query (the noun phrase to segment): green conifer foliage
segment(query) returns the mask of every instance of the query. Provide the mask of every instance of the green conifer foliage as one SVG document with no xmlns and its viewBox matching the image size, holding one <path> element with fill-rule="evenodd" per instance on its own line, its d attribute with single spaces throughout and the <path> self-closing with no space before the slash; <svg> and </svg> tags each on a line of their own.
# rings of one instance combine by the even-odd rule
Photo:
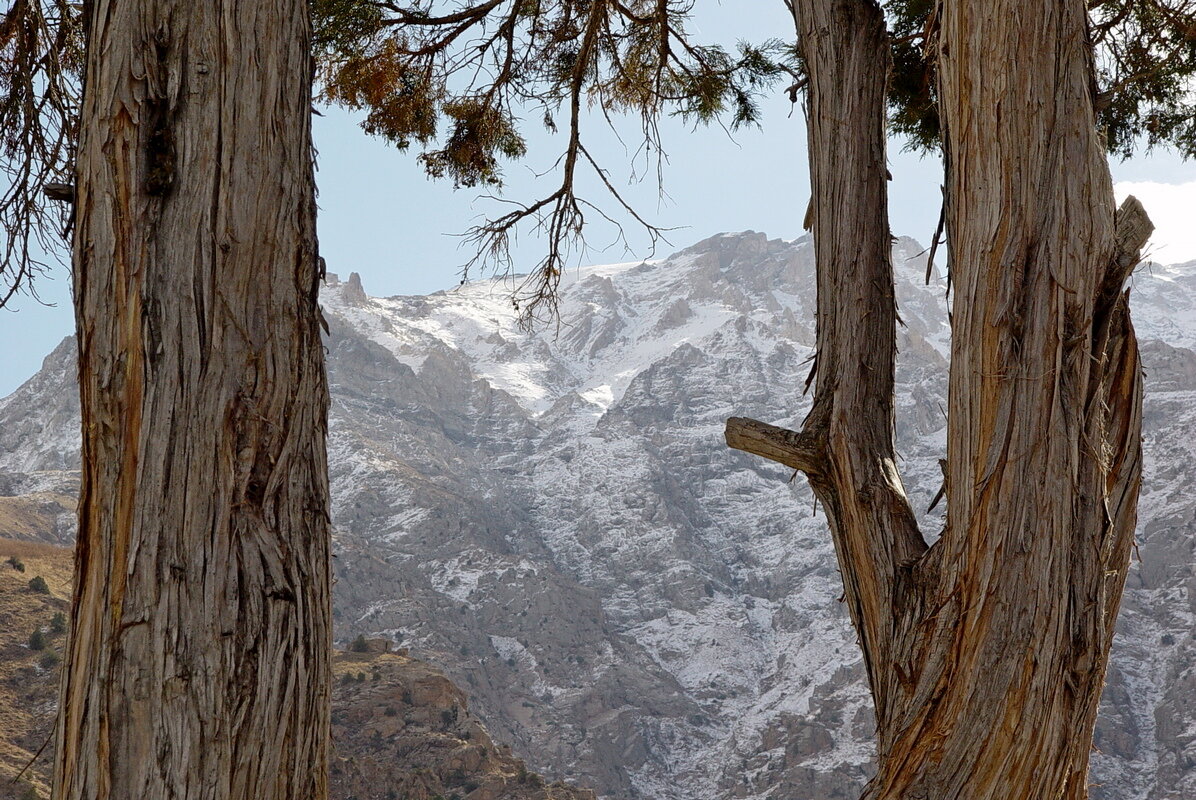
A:
<svg viewBox="0 0 1196 800">
<path fill-rule="evenodd" d="M 1170 146 L 1186 158 L 1196 158 L 1196 0 L 1091 0 L 1089 34 L 1097 76 L 1091 93 L 1109 153 L 1126 159 L 1142 147 Z M 893 73 L 890 83 L 890 123 L 893 130 L 905 136 L 912 150 L 937 150 L 940 134 L 935 82 L 938 16 L 942 0 L 885 0 L 884 5 L 889 22 L 893 52 Z"/>
</svg>

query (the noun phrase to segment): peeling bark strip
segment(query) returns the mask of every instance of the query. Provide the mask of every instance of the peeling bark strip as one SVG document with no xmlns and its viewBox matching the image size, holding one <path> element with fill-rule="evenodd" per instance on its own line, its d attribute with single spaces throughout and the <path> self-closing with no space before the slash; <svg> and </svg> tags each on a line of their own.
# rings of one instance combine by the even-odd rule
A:
<svg viewBox="0 0 1196 800">
<path fill-rule="evenodd" d="M 1133 197 L 1114 215 L 1111 179 L 1094 119 L 1085 3 L 1079 0 L 948 0 L 942 4 L 938 73 L 947 167 L 946 215 L 954 296 L 946 482 L 948 526 L 934 546 L 926 549 L 902 490 L 893 459 L 894 306 L 884 179 L 884 87 L 888 54 L 881 11 L 875 0 L 796 0 L 795 16 L 810 82 L 807 108 L 818 280 L 817 384 L 814 406 L 799 433 L 736 417 L 727 424 L 727 444 L 804 471 L 825 507 L 877 708 L 879 770 L 864 792 L 866 800 L 1076 800 L 1087 797 L 1088 753 L 1132 540 L 1141 472 L 1141 369 L 1123 285 L 1153 227 Z"/>
<path fill-rule="evenodd" d="M 74 274 L 83 422 L 83 464 L 72 631 L 60 707 L 54 797 L 64 800 L 188 798 L 192 800 L 305 800 L 326 797 L 330 690 L 329 539 L 325 442 L 327 394 L 316 303 L 317 263 L 310 127 L 310 29 L 303 0 L 195 2 L 188 0 L 94 0 L 77 173 Z"/>
</svg>

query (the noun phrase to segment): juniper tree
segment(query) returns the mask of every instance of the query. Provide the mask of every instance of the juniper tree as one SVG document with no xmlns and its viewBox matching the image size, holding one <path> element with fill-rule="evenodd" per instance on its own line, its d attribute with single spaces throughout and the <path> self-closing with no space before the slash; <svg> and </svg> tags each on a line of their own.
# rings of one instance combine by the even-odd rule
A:
<svg viewBox="0 0 1196 800">
<path fill-rule="evenodd" d="M 877 716 L 878 771 L 863 793 L 868 800 L 1047 800 L 1084 798 L 1094 722 L 1132 542 L 1141 472 L 1141 368 L 1124 284 L 1152 227 L 1136 200 L 1115 209 L 1107 155 L 1166 142 L 1193 156 L 1192 74 L 1196 61 L 1196 20 L 1191 3 L 1030 0 L 898 0 L 883 8 L 872 0 L 792 0 L 804 72 L 818 289 L 814 403 L 799 432 L 739 418 L 727 422 L 727 443 L 803 471 L 827 512 L 851 616 L 862 649 Z M 893 125 L 917 147 L 941 149 L 946 176 L 944 213 L 950 282 L 953 288 L 944 528 L 921 532 L 902 485 L 894 447 L 893 377 L 897 322 L 886 205 L 886 104 Z"/>
<path fill-rule="evenodd" d="M 310 112 L 312 76 L 310 24 L 303 0 L 263 0 L 218 4 L 172 0 L 92 1 L 80 5 L 57 0 L 15 0 L 0 21 L 0 120 L 8 184 L 0 202 L 0 223 L 6 226 L 6 295 L 37 271 L 39 237 L 44 244 L 70 223 L 83 439 L 74 594 L 67 660 L 61 683 L 54 788 L 56 798 L 167 798 L 305 800 L 327 796 L 330 654 L 328 499 L 325 450 L 327 392 L 320 335 Z"/>
</svg>

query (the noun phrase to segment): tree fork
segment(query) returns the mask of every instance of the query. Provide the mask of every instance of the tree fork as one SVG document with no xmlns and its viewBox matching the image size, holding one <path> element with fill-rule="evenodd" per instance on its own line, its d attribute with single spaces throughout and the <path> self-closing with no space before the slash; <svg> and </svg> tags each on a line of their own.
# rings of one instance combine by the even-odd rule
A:
<svg viewBox="0 0 1196 800">
<path fill-rule="evenodd" d="M 880 8 L 871 0 L 798 0 L 793 7 L 809 81 L 807 105 L 818 287 L 817 381 L 814 406 L 799 433 L 736 417 L 727 424 L 727 444 L 805 471 L 825 508 L 877 709 L 879 770 L 863 795 L 869 800 L 1079 800 L 1087 795 L 1088 750 L 1132 537 L 1140 473 L 1141 375 L 1123 285 L 1151 226 L 1137 201 L 1130 198 L 1114 217 L 1111 184 L 1093 113 L 1084 2 L 1033 2 L 959 0 L 944 7 L 939 78 L 947 174 L 945 214 L 955 295 L 946 481 L 949 523 L 934 548 L 925 548 L 893 465 L 893 362 L 895 319 L 884 179 L 884 84 L 889 52 Z"/>
<path fill-rule="evenodd" d="M 727 420 L 725 428 L 725 442 L 731 448 L 762 457 L 811 476 L 820 476 L 825 470 L 826 453 L 820 436 L 806 430 L 796 431 L 749 418 L 733 417 Z M 1107 306 L 1109 314 L 1124 306 L 1127 299 L 1123 295 L 1121 289 L 1136 265 L 1140 263 L 1140 253 L 1155 228 L 1141 203 L 1135 196 L 1129 196 L 1118 209 L 1116 221 L 1116 250 L 1101 289 L 1102 301 L 1097 306 Z M 1118 324 L 1114 322 L 1109 327 L 1118 328 Z"/>
</svg>

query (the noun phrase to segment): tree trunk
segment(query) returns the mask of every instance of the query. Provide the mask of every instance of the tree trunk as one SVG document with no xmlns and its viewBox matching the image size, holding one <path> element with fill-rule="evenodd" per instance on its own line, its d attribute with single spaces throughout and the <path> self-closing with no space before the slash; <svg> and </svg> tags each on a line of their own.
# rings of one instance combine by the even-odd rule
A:
<svg viewBox="0 0 1196 800">
<path fill-rule="evenodd" d="M 1141 382 L 1137 348 L 1122 287 L 1151 228 L 1143 210 L 1132 197 L 1115 217 L 1110 176 L 1094 121 L 1091 59 L 1083 0 L 955 0 L 945 3 L 939 40 L 940 112 L 945 128 L 949 260 L 955 288 L 946 481 L 948 525 L 934 546 L 925 548 L 893 465 L 892 387 L 895 332 L 884 177 L 884 92 L 889 52 L 881 10 L 873 0 L 799 0 L 794 10 L 809 77 L 808 117 L 819 297 L 816 400 L 800 434 L 737 418 L 728 421 L 728 444 L 805 470 L 827 513 L 877 708 L 879 770 L 863 795 L 870 800 L 1070 800 L 1087 797 L 1088 752 L 1133 534 L 1140 473 Z"/>
<path fill-rule="evenodd" d="M 57 727 L 56 799 L 161 798 L 272 800 L 326 797 L 329 731 L 330 648 L 328 492 L 325 447 L 327 391 L 320 337 L 310 116 L 310 29 L 304 0 L 262 0 L 206 3 L 187 0 L 94 0 L 91 6 L 82 129 L 78 157 L 74 272 L 83 432 L 82 478 L 72 627 Z"/>
</svg>

